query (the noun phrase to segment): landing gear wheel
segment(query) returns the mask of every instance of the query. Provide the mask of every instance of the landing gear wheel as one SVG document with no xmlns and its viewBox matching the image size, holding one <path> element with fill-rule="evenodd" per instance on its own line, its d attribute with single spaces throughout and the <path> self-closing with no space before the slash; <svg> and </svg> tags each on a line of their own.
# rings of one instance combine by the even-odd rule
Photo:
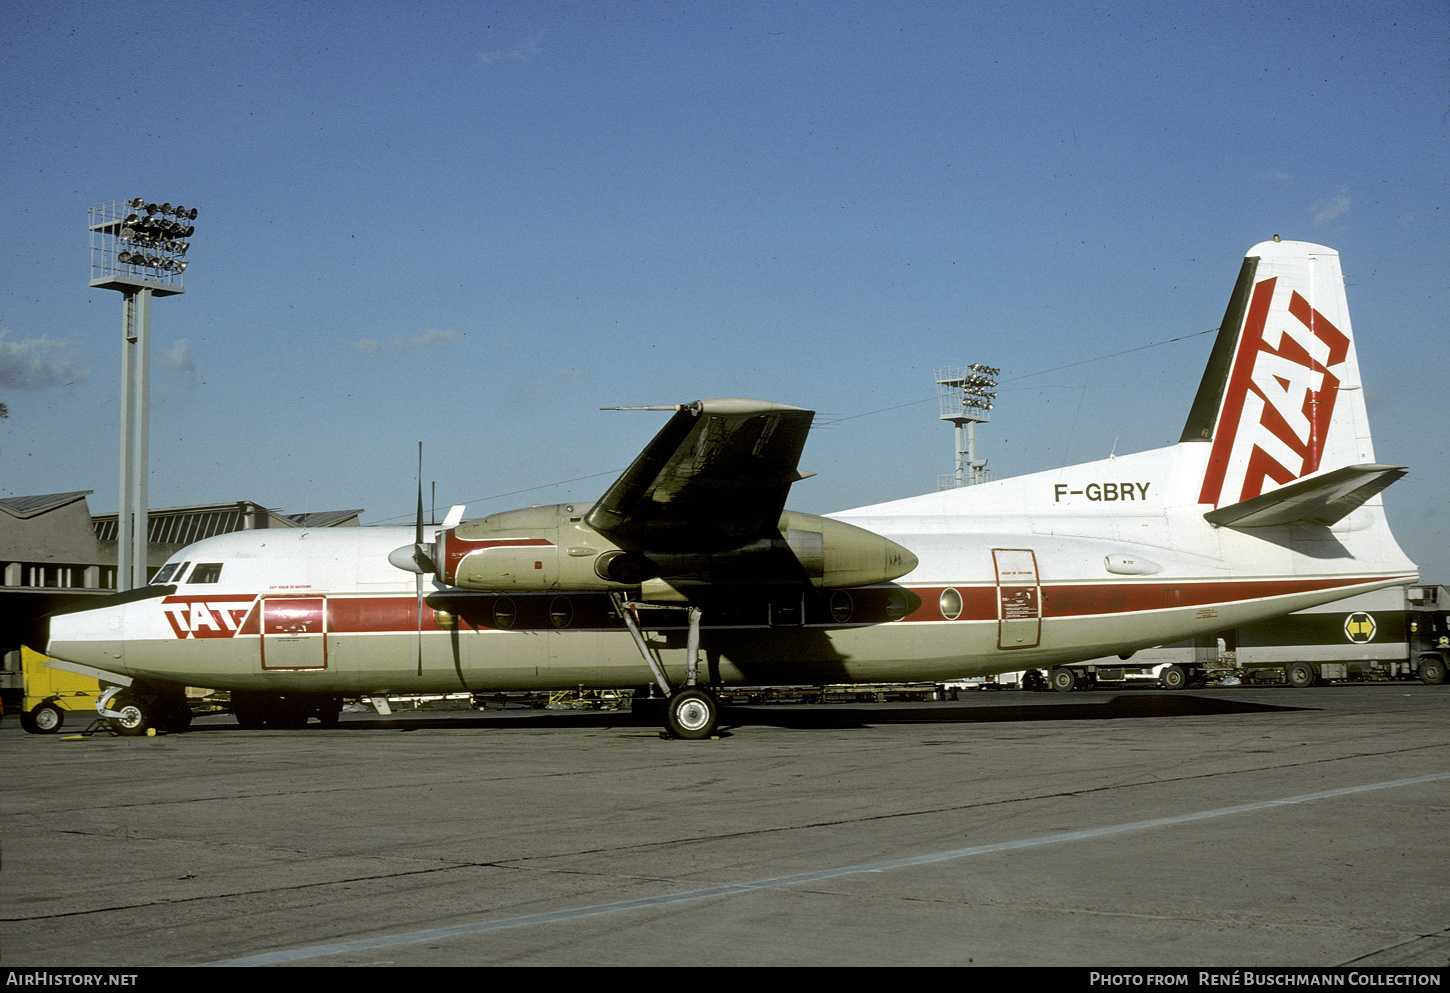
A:
<svg viewBox="0 0 1450 993">
<path fill-rule="evenodd" d="M 332 728 L 338 725 L 343 707 L 343 699 L 339 697 L 325 697 L 318 705 L 315 711 L 315 715 L 322 727 Z"/>
<path fill-rule="evenodd" d="M 1424 684 L 1431 685 L 1439 685 L 1445 682 L 1446 676 L 1446 665 L 1438 659 L 1428 657 L 1419 659 L 1419 677 Z"/>
<path fill-rule="evenodd" d="M 152 724 L 151 707 L 139 698 L 124 693 L 112 702 L 110 709 L 117 712 L 120 716 L 108 718 L 111 729 L 121 736 L 143 736 Z"/>
<path fill-rule="evenodd" d="M 1159 676 L 1160 683 L 1163 689 L 1176 691 L 1186 688 L 1188 681 L 1188 675 L 1182 667 L 1175 664 L 1166 667 L 1160 671 Z"/>
<path fill-rule="evenodd" d="M 233 691 L 231 695 L 231 706 L 238 723 L 243 729 L 260 729 L 266 727 L 266 709 L 265 702 L 259 694 L 241 691 Z"/>
<path fill-rule="evenodd" d="M 669 699 L 665 717 L 666 728 L 673 737 L 688 740 L 700 740 L 709 738 L 716 728 L 718 713 L 718 706 L 713 696 L 706 691 L 695 687 L 688 687 L 677 692 Z"/>
<path fill-rule="evenodd" d="M 272 729 L 299 729 L 304 727 L 312 713 L 311 703 L 305 696 L 284 694 L 275 697 L 267 711 L 266 720 L 267 726 Z"/>
<path fill-rule="evenodd" d="M 183 697 L 159 701 L 157 715 L 158 729 L 166 733 L 180 733 L 189 729 L 193 716 L 189 703 Z"/>
<path fill-rule="evenodd" d="M 1077 686 L 1077 676 L 1071 668 L 1054 668 L 1049 675 L 1049 682 L 1054 690 L 1065 693 L 1070 692 Z"/>
<path fill-rule="evenodd" d="M 1290 686 L 1297 688 L 1306 688 L 1314 685 L 1317 677 L 1312 666 L 1302 662 L 1290 665 L 1286 671 L 1286 679 Z"/>
<path fill-rule="evenodd" d="M 38 705 L 27 714 L 23 714 L 22 726 L 29 732 L 37 734 L 54 734 L 60 730 L 64 722 L 64 712 L 52 703 L 43 703 Z"/>
</svg>

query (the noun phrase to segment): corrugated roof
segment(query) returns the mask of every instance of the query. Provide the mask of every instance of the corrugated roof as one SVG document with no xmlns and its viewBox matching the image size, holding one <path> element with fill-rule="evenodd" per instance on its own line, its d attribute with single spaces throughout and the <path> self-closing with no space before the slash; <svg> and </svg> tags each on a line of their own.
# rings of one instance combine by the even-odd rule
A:
<svg viewBox="0 0 1450 993">
<path fill-rule="evenodd" d="M 293 521 L 300 527 L 314 528 L 321 527 L 330 527 L 352 518 L 360 516 L 362 509 L 349 510 L 326 511 L 289 515 L 285 515 L 287 520 Z"/>
<path fill-rule="evenodd" d="M 5 498 L 0 498 L 0 509 L 17 518 L 26 519 L 55 509 L 90 495 L 94 490 Z"/>
</svg>

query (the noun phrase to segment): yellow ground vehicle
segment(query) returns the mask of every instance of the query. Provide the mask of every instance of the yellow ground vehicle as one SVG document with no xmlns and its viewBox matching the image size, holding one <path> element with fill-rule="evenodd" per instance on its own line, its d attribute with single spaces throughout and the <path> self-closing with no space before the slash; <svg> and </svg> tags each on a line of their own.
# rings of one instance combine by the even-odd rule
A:
<svg viewBox="0 0 1450 993">
<path fill-rule="evenodd" d="M 95 702 L 102 692 L 100 683 L 93 678 L 47 667 L 48 657 L 23 646 L 21 650 L 24 696 L 20 718 L 23 729 L 34 734 L 51 734 L 60 730 L 69 712 L 77 712 L 77 718 L 87 724 L 96 717 Z"/>
</svg>

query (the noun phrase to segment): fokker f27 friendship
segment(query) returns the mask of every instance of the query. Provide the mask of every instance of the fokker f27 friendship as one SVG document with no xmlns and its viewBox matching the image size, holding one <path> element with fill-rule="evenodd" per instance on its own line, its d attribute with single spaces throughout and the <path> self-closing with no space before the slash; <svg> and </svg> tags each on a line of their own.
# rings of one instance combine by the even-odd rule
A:
<svg viewBox="0 0 1450 993">
<path fill-rule="evenodd" d="M 1326 247 L 1274 240 L 1248 252 L 1178 445 L 816 517 L 784 509 L 814 413 L 794 407 L 738 398 L 684 404 L 598 502 L 533 507 L 445 525 L 428 537 L 417 527 L 248 531 L 205 539 L 172 556 L 148 587 L 50 616 L 48 654 L 109 684 L 97 707 L 122 732 L 186 726 L 185 686 L 228 689 L 243 726 L 296 726 L 314 715 L 334 723 L 344 696 L 568 688 L 659 687 L 668 731 L 681 739 L 710 736 L 719 718 L 712 686 L 939 680 L 1058 665 L 1203 635 L 1418 578 L 1388 529 L 1379 494 L 1406 470 L 1375 462 L 1338 255 Z"/>
</svg>

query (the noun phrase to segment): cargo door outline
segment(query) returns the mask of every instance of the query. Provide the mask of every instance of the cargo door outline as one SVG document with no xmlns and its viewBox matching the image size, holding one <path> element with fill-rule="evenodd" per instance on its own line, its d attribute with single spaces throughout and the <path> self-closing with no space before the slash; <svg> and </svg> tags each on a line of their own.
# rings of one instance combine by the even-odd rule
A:
<svg viewBox="0 0 1450 993">
<path fill-rule="evenodd" d="M 1012 549 L 994 548 L 992 552 L 997 585 L 997 608 L 999 624 L 998 649 L 1006 650 L 1038 647 L 1040 643 L 1041 623 L 1041 593 L 1035 553 L 1029 549 Z"/>
<path fill-rule="evenodd" d="M 261 601 L 261 666 L 263 670 L 327 669 L 326 597 L 321 596 L 300 597 L 264 597 Z"/>
</svg>

